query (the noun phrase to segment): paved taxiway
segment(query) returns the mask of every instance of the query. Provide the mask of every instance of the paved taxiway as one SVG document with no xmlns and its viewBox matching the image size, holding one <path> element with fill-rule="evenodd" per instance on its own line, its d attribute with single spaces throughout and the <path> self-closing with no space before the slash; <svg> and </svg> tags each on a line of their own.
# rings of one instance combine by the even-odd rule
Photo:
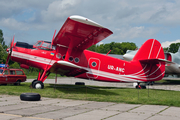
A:
<svg viewBox="0 0 180 120">
<path fill-rule="evenodd" d="M 21 101 L 19 97 L 19 96 L 0 95 L 0 119 L 3 120 L 49 120 L 53 119 L 58 120 L 99 120 L 103 119 L 108 120 L 116 120 L 120 119 L 125 120 L 167 120 L 171 119 L 172 120 L 179 120 L 180 118 L 180 107 L 163 106 L 157 105 L 149 105 L 131 104 L 127 104 L 119 103 L 119 104 L 111 102 L 104 102 L 86 101 L 76 100 L 62 99 L 42 98 L 41 101 L 37 101 L 33 102 L 29 101 Z M 96 84 L 95 85 L 121 87 L 133 87 L 131 82 L 127 84 L 123 83 L 101 83 L 93 81 L 85 81 L 87 86 L 88 84 L 92 85 Z M 79 81 L 83 82 L 84 80 L 77 79 L 71 78 L 58 78 L 57 84 L 75 84 L 73 83 Z M 46 80 L 46 83 L 54 83 L 54 80 Z M 28 80 L 29 82 L 32 80 Z"/>
</svg>

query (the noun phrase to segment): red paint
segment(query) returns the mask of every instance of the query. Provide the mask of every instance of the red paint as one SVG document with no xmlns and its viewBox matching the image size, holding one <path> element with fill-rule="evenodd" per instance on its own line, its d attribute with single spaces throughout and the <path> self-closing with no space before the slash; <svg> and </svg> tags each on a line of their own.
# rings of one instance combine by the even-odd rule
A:
<svg viewBox="0 0 180 120">
<path fill-rule="evenodd" d="M 20 67 L 22 68 L 29 69 L 29 66 L 25 65 L 26 64 L 21 64 Z"/>
</svg>

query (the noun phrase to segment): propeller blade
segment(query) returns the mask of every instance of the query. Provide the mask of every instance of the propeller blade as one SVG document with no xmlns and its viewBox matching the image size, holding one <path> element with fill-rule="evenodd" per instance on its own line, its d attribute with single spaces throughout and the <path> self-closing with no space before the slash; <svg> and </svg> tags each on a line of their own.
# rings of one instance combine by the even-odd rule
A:
<svg viewBox="0 0 180 120">
<path fill-rule="evenodd" d="M 6 59 L 6 64 L 8 64 L 11 54 L 9 53 L 8 52 L 7 61 Z"/>
<path fill-rule="evenodd" d="M 13 36 L 13 38 L 11 42 L 10 49 L 12 49 L 14 42 L 14 37 L 16 36 Z"/>
<path fill-rule="evenodd" d="M 16 36 L 13 36 L 13 38 L 10 44 L 10 48 L 6 50 L 9 52 L 7 58 L 6 63 L 7 65 L 11 56 L 12 50 L 14 43 L 14 37 Z"/>
</svg>

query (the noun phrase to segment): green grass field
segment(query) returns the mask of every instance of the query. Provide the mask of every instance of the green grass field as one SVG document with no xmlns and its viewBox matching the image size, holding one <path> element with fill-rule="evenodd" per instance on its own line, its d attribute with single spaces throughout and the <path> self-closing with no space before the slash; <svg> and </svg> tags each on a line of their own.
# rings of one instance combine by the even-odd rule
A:
<svg viewBox="0 0 180 120">
<path fill-rule="evenodd" d="M 62 85 L 46 84 L 44 89 L 33 89 L 30 87 L 31 83 L 23 83 L 19 86 L 10 85 L 4 86 L 0 86 L 0 94 L 17 95 L 19 96 L 22 93 L 26 93 L 30 92 L 39 93 L 42 97 L 57 98 L 73 99 L 80 100 L 88 100 L 92 101 L 109 102 L 123 103 L 138 104 L 148 104 L 159 105 L 176 106 L 180 107 L 180 92 L 178 91 L 159 90 L 151 89 L 149 91 L 149 97 L 148 94 L 148 89 L 136 89 L 124 88 L 108 87 L 86 86 L 66 85 Z"/>
</svg>

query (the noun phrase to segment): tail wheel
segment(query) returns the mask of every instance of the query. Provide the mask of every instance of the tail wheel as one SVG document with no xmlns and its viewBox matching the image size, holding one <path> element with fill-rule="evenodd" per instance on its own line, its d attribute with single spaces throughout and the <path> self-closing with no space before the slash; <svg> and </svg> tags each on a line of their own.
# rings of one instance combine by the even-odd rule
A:
<svg viewBox="0 0 180 120">
<path fill-rule="evenodd" d="M 44 87 L 44 83 L 40 81 L 35 81 L 32 83 L 32 87 L 36 89 L 43 89 Z"/>
<path fill-rule="evenodd" d="M 144 85 L 138 85 L 137 84 L 136 89 L 146 89 L 146 86 Z"/>
</svg>

